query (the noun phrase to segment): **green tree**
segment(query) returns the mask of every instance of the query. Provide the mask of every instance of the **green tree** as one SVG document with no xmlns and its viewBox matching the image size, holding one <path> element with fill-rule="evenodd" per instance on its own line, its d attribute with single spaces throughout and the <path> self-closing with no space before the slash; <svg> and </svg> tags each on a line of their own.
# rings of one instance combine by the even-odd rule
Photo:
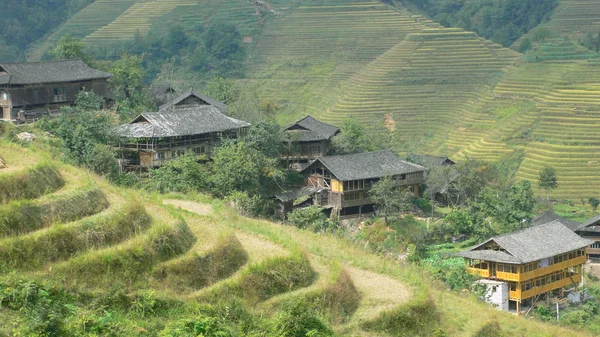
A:
<svg viewBox="0 0 600 337">
<path fill-rule="evenodd" d="M 442 166 L 430 169 L 427 173 L 426 180 L 425 182 L 426 186 L 425 195 L 430 199 L 431 205 L 431 216 L 433 217 L 436 198 L 439 195 L 446 197 L 451 190 L 453 181 L 456 177 L 456 173 L 452 167 L 447 165 Z"/>
<path fill-rule="evenodd" d="M 99 144 L 107 144 L 113 139 L 112 128 L 114 127 L 112 115 L 91 110 L 87 110 L 76 107 L 62 107 L 60 117 L 41 121 L 40 126 L 50 132 L 55 134 L 61 139 L 67 161 L 75 164 L 89 167 L 93 169 L 101 167 L 96 160 L 101 157 L 106 158 L 106 149 L 102 149 L 95 147 Z M 109 171 L 102 168 L 98 173 L 105 173 Z"/>
<path fill-rule="evenodd" d="M 248 143 L 241 141 L 236 142 L 227 142 L 215 150 L 212 157 L 214 170 L 211 179 L 214 189 L 215 194 L 222 197 L 227 196 L 236 191 L 246 191 L 250 195 L 267 195 L 278 178 L 279 169 L 277 167 L 277 160 L 268 157 Z"/>
<path fill-rule="evenodd" d="M 369 192 L 369 198 L 374 201 L 377 214 L 384 217 L 387 226 L 389 216 L 411 209 L 411 201 L 414 197 L 413 191 L 409 188 L 398 186 L 396 180 L 390 177 L 385 177 L 375 183 Z"/>
<path fill-rule="evenodd" d="M 523 38 L 519 46 L 519 52 L 524 53 L 528 50 L 531 49 L 532 45 L 531 40 L 527 38 Z"/>
<path fill-rule="evenodd" d="M 239 94 L 239 90 L 236 86 L 233 80 L 220 77 L 214 77 L 209 83 L 207 89 L 207 95 L 219 101 L 229 104 L 233 102 L 238 98 Z"/>
<path fill-rule="evenodd" d="M 376 150 L 376 147 L 372 139 L 368 135 L 363 125 L 354 119 L 348 119 L 343 122 L 340 133 L 332 139 L 332 151 L 336 154 L 352 154 Z"/>
<path fill-rule="evenodd" d="M 280 157 L 283 149 L 282 134 L 279 125 L 273 122 L 259 122 L 252 125 L 249 129 L 246 135 L 244 135 L 243 139 L 248 145 L 262 153 L 267 157 L 278 160 Z"/>
<path fill-rule="evenodd" d="M 136 92 L 142 91 L 144 87 L 143 81 L 145 74 L 142 64 L 144 57 L 143 55 L 137 55 L 123 54 L 119 59 L 112 63 L 110 70 L 112 74 L 110 81 L 113 90 L 117 97 L 123 97 L 129 100 L 133 99 Z"/>
<path fill-rule="evenodd" d="M 502 212 L 506 215 L 506 221 L 509 225 L 518 229 L 523 228 L 528 226 L 532 217 L 532 212 L 535 206 L 535 202 L 534 195 L 530 181 L 526 180 L 522 180 L 511 187 L 510 192 L 505 200 L 506 200 L 506 212 Z"/>
<path fill-rule="evenodd" d="M 104 99 L 92 92 L 82 91 L 77 95 L 74 105 L 79 108 L 86 110 L 101 110 L 104 104 Z"/>
<path fill-rule="evenodd" d="M 178 158 L 168 161 L 160 167 L 149 171 L 149 177 L 144 186 L 146 189 L 161 192 L 159 193 L 178 192 L 186 193 L 193 191 L 208 191 L 210 187 L 210 181 L 211 169 L 210 165 L 198 163 L 198 158 L 191 152 L 189 152 Z"/>
<path fill-rule="evenodd" d="M 55 59 L 63 60 L 72 59 L 81 59 L 85 62 L 91 61 L 91 58 L 89 54 L 87 54 L 85 44 L 78 39 L 73 37 L 69 35 L 65 35 L 58 41 L 55 47 L 51 50 L 51 54 L 53 55 Z"/>
<path fill-rule="evenodd" d="M 600 204 L 600 199 L 599 199 L 596 197 L 590 197 L 588 200 L 589 204 L 591 205 L 594 212 L 595 212 L 597 208 Z"/>
<path fill-rule="evenodd" d="M 553 167 L 547 166 L 540 171 L 538 181 L 538 185 L 540 189 L 544 189 L 546 192 L 546 200 L 549 200 L 549 191 L 558 188 L 558 182 L 555 170 Z"/>
</svg>

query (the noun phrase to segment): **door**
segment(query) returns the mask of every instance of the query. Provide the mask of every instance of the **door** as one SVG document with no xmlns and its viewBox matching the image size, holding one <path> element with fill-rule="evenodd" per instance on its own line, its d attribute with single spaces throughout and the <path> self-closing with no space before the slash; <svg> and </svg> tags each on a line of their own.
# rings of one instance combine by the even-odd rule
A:
<svg viewBox="0 0 600 337">
<path fill-rule="evenodd" d="M 496 264 L 495 262 L 491 262 L 490 265 L 490 276 L 491 278 L 495 278 L 496 276 L 496 268 L 497 270 Z"/>
</svg>

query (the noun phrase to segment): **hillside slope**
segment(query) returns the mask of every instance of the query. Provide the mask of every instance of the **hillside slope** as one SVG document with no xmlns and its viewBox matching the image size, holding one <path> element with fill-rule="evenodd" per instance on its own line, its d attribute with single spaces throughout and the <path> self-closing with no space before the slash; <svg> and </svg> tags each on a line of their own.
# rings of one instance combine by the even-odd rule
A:
<svg viewBox="0 0 600 337">
<path fill-rule="evenodd" d="M 223 203 L 203 197 L 194 201 L 167 200 L 165 206 L 160 196 L 119 189 L 88 173 L 56 162 L 40 148 L 25 151 L 21 146 L 0 141 L 0 151 L 11 167 L 15 158 L 25 158 L 28 164 L 11 170 L 0 170 L 0 191 L 17 191 L 3 196 L 0 211 L 3 220 L 11 212 L 24 212 L 28 203 L 64 204 L 68 207 L 55 208 L 55 220 L 28 230 L 23 218 L 1 226 L 13 228 L 10 237 L 0 231 L 0 254 L 2 258 L 0 288 L 14 295 L 3 296 L 0 311 L 0 334 L 11 335 L 12 328 L 25 334 L 36 332 L 105 333 L 118 331 L 123 335 L 136 335 L 142 331 L 154 335 L 187 317 L 197 317 L 198 303 L 204 303 L 201 312 L 217 312 L 223 303 L 239 314 L 240 305 L 253 317 L 276 317 L 294 301 L 307 301 L 319 307 L 320 317 L 342 336 L 390 336 L 379 328 L 383 315 L 428 309 L 414 318 L 428 324 L 414 326 L 403 321 L 407 329 L 426 335 L 441 330 L 448 336 L 471 336 L 488 321 L 498 321 L 507 335 L 548 336 L 586 336 L 583 332 L 564 329 L 521 318 L 489 308 L 471 296 L 458 296 L 429 283 L 428 278 L 419 270 L 378 257 L 336 236 L 318 234 L 264 221 L 239 216 Z M 16 190 L 10 188 L 16 182 L 27 185 L 27 173 L 35 163 L 45 163 L 57 169 L 58 175 L 34 186 L 43 196 L 26 201 L 23 198 L 29 187 Z M 107 200 L 105 207 L 63 217 L 81 206 L 81 202 L 65 189 L 76 191 L 82 185 L 92 186 L 102 192 L 91 198 Z M 37 295 L 22 302 L 21 294 L 31 293 L 31 289 L 40 289 Z M 224 316 L 224 324 L 243 318 Z M 55 178 L 64 181 L 64 187 L 55 184 Z"/>
<path fill-rule="evenodd" d="M 269 11 L 259 13 L 252 4 L 244 0 L 226 2 L 211 0 L 196 2 L 191 0 L 147 1 L 121 0 L 98 0 L 67 21 L 46 43 L 50 43 L 67 33 L 82 37 L 91 46 L 132 38 L 137 31 L 144 35 L 150 27 L 165 28 L 177 23 L 189 30 L 219 20 L 236 23 L 250 50 L 246 76 L 239 81 L 280 106 L 278 121 L 283 124 L 308 114 L 337 125 L 350 116 L 372 126 L 383 126 L 387 114 L 388 126 L 393 125 L 395 151 L 401 152 L 428 152 L 460 159 L 468 156 L 493 161 L 509 158 L 518 165 L 522 162 L 516 177 L 536 181 L 539 170 L 545 165 L 556 166 L 560 186 L 550 194 L 559 199 L 578 199 L 596 196 L 600 181 L 597 170 L 599 145 L 595 129 L 598 120 L 599 97 L 598 62 L 587 58 L 593 56 L 586 48 L 554 39 L 541 46 L 535 54 L 522 55 L 460 29 L 445 28 L 400 6 L 392 7 L 376 1 L 362 0 L 268 1 Z M 600 2 L 588 0 L 563 0 L 551 19 L 544 26 L 575 41 L 587 31 L 597 34 L 594 12 L 600 12 Z M 194 74 L 176 72 L 174 80 L 184 87 L 194 84 Z M 40 47 L 32 55 L 42 56 L 44 49 Z"/>
</svg>

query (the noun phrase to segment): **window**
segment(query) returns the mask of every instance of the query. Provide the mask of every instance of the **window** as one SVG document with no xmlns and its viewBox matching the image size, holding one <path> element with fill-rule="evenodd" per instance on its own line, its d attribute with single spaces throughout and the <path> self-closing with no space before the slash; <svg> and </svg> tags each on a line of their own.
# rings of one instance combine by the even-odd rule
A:
<svg viewBox="0 0 600 337">
<path fill-rule="evenodd" d="M 311 145 L 310 149 L 311 153 L 316 154 L 320 154 L 321 152 L 321 150 L 320 145 Z"/>
<path fill-rule="evenodd" d="M 361 195 L 360 192 L 351 192 L 353 193 L 348 193 L 344 194 L 344 201 L 348 201 L 357 200 L 361 199 Z"/>
<path fill-rule="evenodd" d="M 205 152 L 205 146 L 199 146 L 201 147 L 197 147 L 193 149 L 194 154 L 198 155 L 206 153 Z"/>
<path fill-rule="evenodd" d="M 8 98 L 8 93 L 4 91 L 0 92 L 0 98 L 3 100 L 7 100 Z"/>
<path fill-rule="evenodd" d="M 54 88 L 53 91 L 54 96 L 62 95 L 66 95 L 66 87 L 60 87 L 58 88 Z"/>
<path fill-rule="evenodd" d="M 364 180 L 356 180 L 352 181 L 344 181 L 343 186 L 344 191 L 351 191 L 355 190 L 364 189 Z"/>
<path fill-rule="evenodd" d="M 34 89 L 33 92 L 33 97 L 35 101 L 36 99 L 36 102 L 39 98 L 39 91 L 38 89 Z"/>
</svg>

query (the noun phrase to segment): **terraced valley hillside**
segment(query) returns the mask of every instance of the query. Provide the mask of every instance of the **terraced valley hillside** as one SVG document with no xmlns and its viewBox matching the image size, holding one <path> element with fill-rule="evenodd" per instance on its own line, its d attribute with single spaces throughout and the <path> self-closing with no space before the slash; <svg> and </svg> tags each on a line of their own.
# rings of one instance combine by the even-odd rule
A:
<svg viewBox="0 0 600 337">
<path fill-rule="evenodd" d="M 152 25 L 157 28 L 178 24 L 188 29 L 218 20 L 233 22 L 244 35 L 251 51 L 246 76 L 238 81 L 257 89 L 260 95 L 273 101 L 280 107 L 279 121 L 283 124 L 308 114 L 337 125 L 350 116 L 370 126 L 383 125 L 385 116 L 393 122 L 393 145 L 398 152 L 427 152 L 459 159 L 467 156 L 493 161 L 506 159 L 518 164 L 517 178 L 536 180 L 540 169 L 547 165 L 556 167 L 560 187 L 550 193 L 553 198 L 572 201 L 595 196 L 600 188 L 600 144 L 597 126 L 600 121 L 600 65 L 590 52 L 572 51 L 573 46 L 563 47 L 562 38 L 554 38 L 542 46 L 541 56 L 523 55 L 479 37 L 474 33 L 455 28 L 446 28 L 397 4 L 392 6 L 376 1 L 361 0 L 269 1 L 267 13 L 260 13 L 249 1 L 183 0 L 154 1 L 117 0 L 97 0 L 69 20 L 43 44 L 31 52 L 33 59 L 66 33 L 80 37 L 91 47 L 113 42 L 132 40 L 136 34 L 146 34 Z M 586 30 L 597 34 L 597 15 L 600 11 L 600 2 L 589 0 L 561 0 L 551 19 L 541 25 L 576 43 Z M 173 79 L 188 87 L 190 78 Z"/>
<path fill-rule="evenodd" d="M 177 195 L 163 196 L 119 188 L 88 172 L 60 163 L 46 150 L 47 145 L 10 143 L 0 140 L 0 152 L 8 166 L 0 170 L 0 336 L 27 335 L 43 332 L 63 336 L 102 335 L 125 336 L 182 336 L 186 329 L 207 329 L 232 323 L 244 327 L 240 335 L 287 335 L 302 316 L 295 305 L 305 303 L 339 336 L 472 336 L 487 323 L 498 322 L 505 334 L 512 336 L 586 336 L 585 332 L 569 330 L 499 312 L 477 301 L 476 297 L 446 291 L 416 267 L 374 255 L 355 244 L 334 235 L 314 233 L 279 224 L 239 216 L 228 204 L 199 195 Z M 262 324 L 270 319 L 277 323 L 274 331 L 271 324 Z M 205 317 L 219 317 L 215 322 Z"/>
</svg>

